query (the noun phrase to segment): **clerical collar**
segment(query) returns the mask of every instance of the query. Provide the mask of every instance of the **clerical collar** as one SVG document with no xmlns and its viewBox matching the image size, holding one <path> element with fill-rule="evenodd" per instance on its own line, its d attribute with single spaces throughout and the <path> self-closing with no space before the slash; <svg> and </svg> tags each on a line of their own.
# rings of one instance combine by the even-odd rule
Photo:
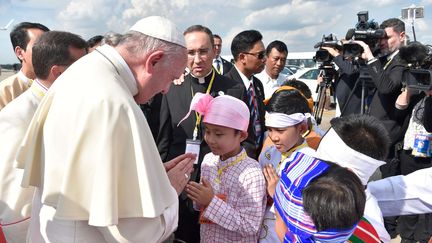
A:
<svg viewBox="0 0 432 243">
<path fill-rule="evenodd" d="M 209 73 L 203 77 L 198 77 L 194 76 L 192 72 L 190 73 L 192 77 L 196 78 L 197 79 L 199 84 L 203 84 L 205 83 L 205 79 L 212 73 L 213 69 L 211 69 Z"/>
</svg>

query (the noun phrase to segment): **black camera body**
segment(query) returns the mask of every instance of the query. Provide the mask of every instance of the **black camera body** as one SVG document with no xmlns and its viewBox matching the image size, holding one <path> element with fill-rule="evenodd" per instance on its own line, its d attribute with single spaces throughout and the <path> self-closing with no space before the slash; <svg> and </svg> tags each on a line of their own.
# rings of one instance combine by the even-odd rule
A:
<svg viewBox="0 0 432 243">
<path fill-rule="evenodd" d="M 427 91 L 432 90 L 432 48 L 417 42 L 413 42 L 406 46 L 400 48 L 400 56 L 404 61 L 408 63 L 406 68 L 403 73 L 402 80 L 403 84 L 407 87 L 414 90 L 423 91 Z"/>
<path fill-rule="evenodd" d="M 379 29 L 378 23 L 372 20 L 370 22 L 368 18 L 368 11 L 362 11 L 357 14 L 358 16 L 358 22 L 354 29 L 349 29 L 345 37 L 346 40 L 359 40 L 365 42 L 371 49 L 374 53 L 378 48 L 378 43 L 380 38 L 384 38 L 386 36 L 386 32 L 382 29 Z M 347 43 L 343 45 L 343 52 L 345 57 L 349 57 L 351 58 L 358 57 L 364 52 L 363 48 L 359 45 L 355 43 Z"/>
<path fill-rule="evenodd" d="M 432 90 L 432 70 L 424 69 L 408 69 L 404 71 L 403 76 L 403 82 L 405 83 L 408 88 L 421 91 L 427 91 Z"/>
<path fill-rule="evenodd" d="M 342 46 L 343 46 L 341 42 L 337 40 L 336 36 L 332 35 L 334 34 L 330 34 L 327 36 L 323 35 L 322 41 L 315 44 L 314 48 L 319 48 L 314 57 L 315 62 L 325 63 L 329 63 L 331 62 L 333 58 L 328 51 L 322 48 L 323 47 L 330 47 L 335 49 L 342 50 Z"/>
</svg>

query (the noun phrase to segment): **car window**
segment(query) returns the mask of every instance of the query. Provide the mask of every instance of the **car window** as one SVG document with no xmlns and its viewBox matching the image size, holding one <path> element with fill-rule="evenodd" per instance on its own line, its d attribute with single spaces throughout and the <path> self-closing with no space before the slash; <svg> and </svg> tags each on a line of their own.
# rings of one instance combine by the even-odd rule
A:
<svg viewBox="0 0 432 243">
<path fill-rule="evenodd" d="M 302 75 L 301 74 L 300 79 L 311 79 L 316 80 L 318 76 L 319 72 L 319 70 L 317 69 L 312 69 L 310 70 L 309 70 Z"/>
<path fill-rule="evenodd" d="M 284 67 L 282 71 L 281 72 L 282 74 L 289 75 L 293 75 L 293 72 L 289 69 L 285 67 Z"/>
</svg>

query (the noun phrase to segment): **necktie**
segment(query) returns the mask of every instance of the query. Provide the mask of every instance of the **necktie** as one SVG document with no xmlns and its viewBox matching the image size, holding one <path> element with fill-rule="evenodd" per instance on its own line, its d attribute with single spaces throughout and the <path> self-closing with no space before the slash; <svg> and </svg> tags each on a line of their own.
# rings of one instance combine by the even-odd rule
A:
<svg viewBox="0 0 432 243">
<path fill-rule="evenodd" d="M 216 70 L 220 75 L 221 73 L 221 67 L 220 62 L 217 58 L 216 61 Z"/>
<path fill-rule="evenodd" d="M 261 141 L 261 137 L 262 133 L 261 126 L 259 118 L 259 114 L 258 110 L 257 101 L 255 96 L 255 92 L 254 88 L 253 83 L 254 82 L 250 81 L 250 85 L 247 93 L 248 95 L 248 104 L 251 114 L 252 122 L 254 126 L 253 125 L 253 129 L 255 136 L 255 140 L 257 148 L 258 147 Z"/>
</svg>

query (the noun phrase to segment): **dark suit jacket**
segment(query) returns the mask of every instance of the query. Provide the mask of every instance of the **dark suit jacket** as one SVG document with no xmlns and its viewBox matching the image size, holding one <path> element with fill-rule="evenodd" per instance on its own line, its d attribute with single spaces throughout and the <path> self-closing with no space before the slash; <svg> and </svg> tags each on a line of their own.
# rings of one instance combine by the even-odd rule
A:
<svg viewBox="0 0 432 243">
<path fill-rule="evenodd" d="M 228 73 L 233 67 L 233 64 L 230 62 L 221 57 L 222 62 L 223 66 L 223 71 L 222 75 L 224 75 Z"/>
<path fill-rule="evenodd" d="M 168 161 L 184 153 L 186 145 L 186 139 L 192 139 L 194 129 L 196 122 L 196 117 L 195 112 L 191 112 L 190 116 L 178 126 L 179 121 L 188 113 L 192 97 L 192 93 L 200 92 L 205 93 L 209 84 L 212 74 L 206 76 L 204 84 L 199 84 L 197 79 L 189 75 L 185 76 L 185 81 L 180 85 L 176 85 L 172 84 L 168 93 L 163 96 L 160 113 L 160 123 L 157 143 L 159 152 L 163 161 Z M 215 79 L 210 93 L 214 98 L 222 93 L 241 99 L 243 94 L 244 87 L 241 83 L 231 80 L 224 76 L 220 75 L 216 72 Z M 201 162 L 204 155 L 211 152 L 204 140 L 202 125 L 198 133 L 198 139 L 202 140 L 200 148 L 199 163 Z M 199 170 L 198 174 L 194 174 L 192 178 L 198 179 L 199 175 Z"/>
<path fill-rule="evenodd" d="M 372 99 L 370 107 L 370 115 L 371 115 L 379 119 L 383 124 L 389 133 L 393 145 L 394 144 L 403 139 L 404 131 L 401 130 L 406 116 L 405 117 L 398 115 L 398 112 L 395 107 L 395 102 L 398 96 L 401 92 L 402 84 L 402 74 L 405 68 L 406 63 L 397 54 L 388 65 L 386 69 L 384 69 L 387 62 L 386 58 L 375 61 L 367 66 L 372 79 L 376 87 L 376 90 Z"/>
<path fill-rule="evenodd" d="M 262 129 L 262 133 L 261 140 L 257 145 L 256 141 L 256 137 L 254 133 L 254 125 L 252 121 L 252 116 L 249 123 L 248 132 L 248 137 L 243 144 L 247 152 L 248 156 L 252 158 L 257 159 L 262 148 L 264 137 L 264 131 L 266 130 L 265 123 L 265 116 L 264 103 L 263 103 L 265 95 L 264 94 L 264 89 L 262 84 L 260 80 L 253 75 L 253 82 L 255 90 L 255 94 L 257 101 L 258 105 L 259 117 Z M 247 91 L 241 78 L 236 68 L 232 68 L 225 76 L 240 83 L 243 88 L 242 98 L 245 103 L 248 104 L 248 100 Z"/>
</svg>

